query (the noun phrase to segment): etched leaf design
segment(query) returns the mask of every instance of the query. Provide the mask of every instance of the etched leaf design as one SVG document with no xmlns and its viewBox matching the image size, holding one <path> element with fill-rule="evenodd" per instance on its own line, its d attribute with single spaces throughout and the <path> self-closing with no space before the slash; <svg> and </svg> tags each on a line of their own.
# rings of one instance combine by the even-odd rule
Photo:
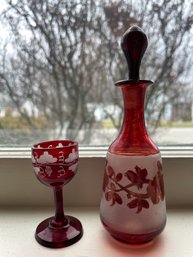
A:
<svg viewBox="0 0 193 257">
<path fill-rule="evenodd" d="M 165 195 L 164 186 L 164 181 L 162 171 L 162 165 L 160 161 L 157 162 L 158 172 L 158 177 L 160 188 L 160 194 L 161 200 L 164 200 Z"/>
<path fill-rule="evenodd" d="M 133 183 L 135 184 L 137 180 L 137 176 L 136 173 L 132 172 L 134 171 L 129 170 L 125 172 L 125 175 L 128 179 L 129 180 Z"/>
<path fill-rule="evenodd" d="M 107 164 L 106 173 L 104 180 L 103 188 L 105 193 L 105 199 L 111 202 L 111 206 L 115 204 L 115 203 L 119 204 L 123 204 L 123 201 L 121 197 L 121 192 L 125 192 L 127 197 L 130 202 L 127 205 L 129 208 L 134 209 L 136 208 L 136 213 L 140 213 L 144 209 L 149 209 L 149 203 L 147 199 L 150 199 L 153 204 L 157 204 L 164 199 L 164 186 L 162 170 L 162 165 L 160 161 L 158 161 L 157 164 L 158 171 L 157 172 L 153 179 L 148 179 L 148 172 L 146 168 L 140 168 L 137 164 L 133 170 L 127 170 L 124 175 L 129 181 L 127 185 L 120 183 L 123 177 L 122 173 L 116 173 L 112 167 Z M 139 189 L 143 189 L 143 193 L 141 190 L 137 192 L 135 188 L 134 192 L 131 187 L 135 186 Z M 143 185 L 147 184 L 147 186 Z"/>
<path fill-rule="evenodd" d="M 112 201 L 111 206 L 112 206 L 116 203 L 121 205 L 123 203 L 122 199 L 116 192 L 112 191 L 109 191 L 105 193 L 105 197 L 107 201 Z"/>
<path fill-rule="evenodd" d="M 165 196 L 164 189 L 164 183 L 162 171 L 162 166 L 160 161 L 157 162 L 158 171 L 156 175 L 154 176 L 153 180 L 149 182 L 149 184 L 147 188 L 147 192 L 153 203 L 156 204 L 160 202 L 160 200 L 164 200 L 164 194 Z"/>
<path fill-rule="evenodd" d="M 112 167 L 110 166 L 108 166 L 107 169 L 107 174 L 109 177 L 113 177 L 115 173 Z"/>
<path fill-rule="evenodd" d="M 110 188 L 112 191 L 116 190 L 116 187 L 114 183 L 110 183 Z"/>
<path fill-rule="evenodd" d="M 103 184 L 103 191 L 105 191 L 107 186 L 108 186 L 109 180 L 108 176 L 107 175 L 107 174 L 104 175 Z"/>
<path fill-rule="evenodd" d="M 116 176 L 116 180 L 117 182 L 121 181 L 121 180 L 123 176 L 121 173 L 118 173 Z"/>
<path fill-rule="evenodd" d="M 137 208 L 136 214 L 137 213 L 138 213 L 142 211 L 142 208 L 148 209 L 149 208 L 149 204 L 147 200 L 138 198 L 137 198 L 133 200 L 126 205 L 130 208 Z"/>
<path fill-rule="evenodd" d="M 159 202 L 162 198 L 162 194 L 160 182 L 160 177 L 159 179 L 158 173 L 149 184 L 147 188 L 147 192 L 153 203 L 155 204 L 159 203 Z"/>
<path fill-rule="evenodd" d="M 115 202 L 116 202 L 121 205 L 123 202 L 121 197 L 116 193 L 114 195 Z"/>
<path fill-rule="evenodd" d="M 143 168 L 145 169 L 141 169 L 140 167 L 136 166 L 135 168 L 136 172 L 141 179 L 141 180 L 145 180 L 147 176 L 148 172 L 147 174 L 147 169 Z"/>
<path fill-rule="evenodd" d="M 159 203 L 159 199 L 160 200 L 157 194 L 156 187 L 154 183 L 155 182 L 152 182 L 148 185 L 147 190 L 148 194 L 150 197 L 153 203 L 155 204 Z"/>
<path fill-rule="evenodd" d="M 112 193 L 113 192 L 109 191 L 105 193 L 105 197 L 107 201 L 111 201 L 112 199 Z"/>
<path fill-rule="evenodd" d="M 138 189 L 141 189 L 142 188 L 144 184 L 149 182 L 149 179 L 147 179 L 147 175 L 148 175 L 147 169 L 141 169 L 140 167 L 136 166 L 135 168 L 135 172 L 134 172 L 130 170 L 129 170 L 125 172 L 125 176 L 135 185 L 136 185 Z"/>
<path fill-rule="evenodd" d="M 136 208 L 138 205 L 138 201 L 139 200 L 135 199 L 133 200 L 126 205 L 130 208 Z"/>
<path fill-rule="evenodd" d="M 160 186 L 161 200 L 164 200 L 165 194 L 164 188 L 164 184 L 163 175 L 161 175 L 159 176 Z"/>
</svg>

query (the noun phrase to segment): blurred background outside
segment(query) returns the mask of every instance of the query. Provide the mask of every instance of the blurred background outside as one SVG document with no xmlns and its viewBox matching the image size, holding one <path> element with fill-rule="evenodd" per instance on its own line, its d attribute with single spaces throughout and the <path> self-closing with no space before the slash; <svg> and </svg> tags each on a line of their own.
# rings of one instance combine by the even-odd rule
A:
<svg viewBox="0 0 193 257">
<path fill-rule="evenodd" d="M 139 25 L 149 37 L 149 45 L 141 66 L 140 78 L 154 81 L 153 85 L 148 89 L 145 106 L 145 115 L 148 132 L 152 139 L 160 145 L 193 145 L 193 2 L 186 0 L 146 0 L 142 1 L 136 0 L 111 0 L 100 1 L 90 0 L 47 0 L 41 1 L 27 0 L 1 1 L 0 14 L 0 146 L 28 146 L 39 141 L 60 138 L 77 139 L 81 145 L 108 145 L 116 138 L 121 126 L 123 115 L 123 104 L 120 89 L 114 86 L 115 81 L 127 79 L 127 67 L 125 59 L 119 44 L 122 34 L 132 25 Z"/>
</svg>

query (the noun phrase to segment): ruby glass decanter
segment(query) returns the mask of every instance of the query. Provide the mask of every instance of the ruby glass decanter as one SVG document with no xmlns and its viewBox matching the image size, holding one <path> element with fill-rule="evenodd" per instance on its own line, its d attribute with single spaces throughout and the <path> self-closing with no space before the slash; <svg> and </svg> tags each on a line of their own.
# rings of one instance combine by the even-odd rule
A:
<svg viewBox="0 0 193 257">
<path fill-rule="evenodd" d="M 38 179 L 44 184 L 53 188 L 56 208 L 55 216 L 46 219 L 39 224 L 36 230 L 35 235 L 36 240 L 41 244 L 47 247 L 56 248 L 65 247 L 70 245 L 78 241 L 82 237 L 83 231 L 82 226 L 79 220 L 74 217 L 64 215 L 63 208 L 63 197 L 62 190 L 63 186 L 69 182 L 73 178 L 76 173 L 78 165 L 78 143 L 73 141 L 67 140 L 57 140 L 55 141 L 48 141 L 35 144 L 32 148 L 32 162 L 35 173 Z"/>
<path fill-rule="evenodd" d="M 148 44 L 146 34 L 137 26 L 133 26 L 123 34 L 121 42 L 121 46 L 127 61 L 129 72 L 129 80 L 118 81 L 115 85 L 121 89 L 124 102 L 124 115 L 122 127 L 116 140 L 110 146 L 107 153 L 105 171 L 103 185 L 103 191 L 100 208 L 100 215 L 102 223 L 109 233 L 115 238 L 128 243 L 138 244 L 147 242 L 155 238 L 164 229 L 166 222 L 166 210 L 161 156 L 158 147 L 152 142 L 147 133 L 144 120 L 144 100 L 146 88 L 154 82 L 146 80 L 139 80 L 139 70 L 141 61 Z"/>
</svg>

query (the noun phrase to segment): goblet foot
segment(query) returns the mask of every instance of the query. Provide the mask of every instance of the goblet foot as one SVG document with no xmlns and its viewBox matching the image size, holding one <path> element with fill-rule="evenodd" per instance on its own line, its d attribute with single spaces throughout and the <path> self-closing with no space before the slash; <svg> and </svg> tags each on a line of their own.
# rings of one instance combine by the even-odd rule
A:
<svg viewBox="0 0 193 257">
<path fill-rule="evenodd" d="M 52 228 L 50 225 L 50 221 L 54 218 L 52 217 L 47 219 L 41 222 L 38 226 L 36 230 L 35 237 L 36 239 L 41 245 L 52 248 L 60 248 L 69 246 L 75 243 L 82 237 L 83 233 L 83 229 L 80 221 L 74 217 L 70 216 L 66 216 L 69 222 L 68 225 L 62 228 Z"/>
</svg>

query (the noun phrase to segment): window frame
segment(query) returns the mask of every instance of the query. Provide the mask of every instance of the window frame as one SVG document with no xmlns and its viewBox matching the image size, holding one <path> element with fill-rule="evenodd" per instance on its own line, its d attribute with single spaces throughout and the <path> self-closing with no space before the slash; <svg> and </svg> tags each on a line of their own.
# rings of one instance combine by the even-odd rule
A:
<svg viewBox="0 0 193 257">
<path fill-rule="evenodd" d="M 185 146 L 161 146 L 159 147 L 161 154 L 163 158 L 192 158 L 193 156 L 193 146 L 187 146 L 189 145 Z M 31 158 L 31 147 L 8 147 L 4 146 L 6 147 L 0 147 L 0 159 L 3 158 L 10 159 L 8 158 L 19 159 L 27 159 Z M 108 146 L 80 146 L 79 148 L 79 152 L 80 158 L 85 157 L 83 158 L 90 157 L 105 157 L 108 149 Z"/>
</svg>

